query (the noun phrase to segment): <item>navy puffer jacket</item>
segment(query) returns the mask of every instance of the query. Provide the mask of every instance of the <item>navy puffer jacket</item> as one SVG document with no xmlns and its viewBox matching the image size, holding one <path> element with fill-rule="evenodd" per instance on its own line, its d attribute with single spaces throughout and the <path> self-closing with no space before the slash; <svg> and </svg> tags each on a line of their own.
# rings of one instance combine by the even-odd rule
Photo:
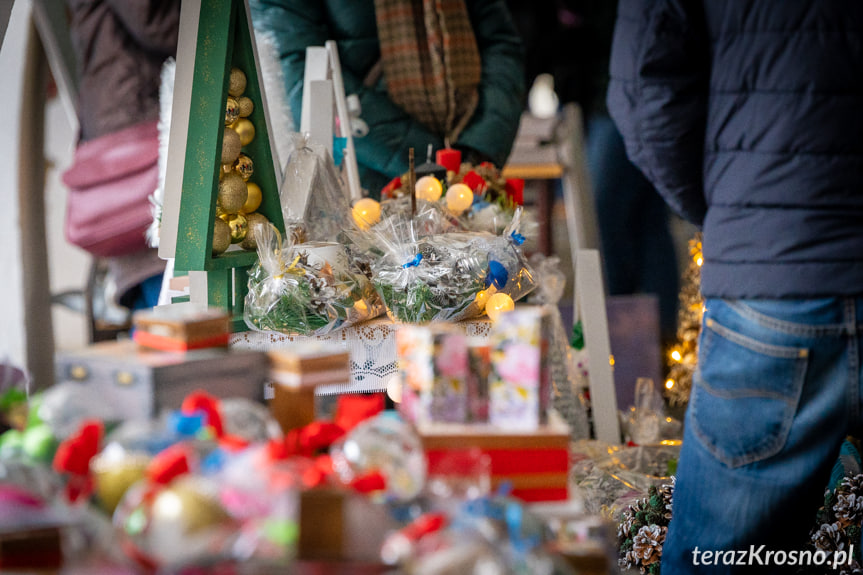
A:
<svg viewBox="0 0 863 575">
<path fill-rule="evenodd" d="M 608 106 L 625 139 L 630 158 L 645 172 L 672 208 L 703 229 L 705 262 L 702 271 L 702 293 L 708 297 L 745 298 L 779 298 L 863 295 L 863 2 L 850 0 L 620 0 L 612 56 Z"/>
</svg>

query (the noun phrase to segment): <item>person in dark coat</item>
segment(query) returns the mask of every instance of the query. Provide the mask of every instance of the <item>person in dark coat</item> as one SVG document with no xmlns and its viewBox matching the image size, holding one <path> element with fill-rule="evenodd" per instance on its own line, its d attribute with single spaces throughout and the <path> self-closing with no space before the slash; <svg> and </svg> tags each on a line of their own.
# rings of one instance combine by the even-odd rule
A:
<svg viewBox="0 0 863 575">
<path fill-rule="evenodd" d="M 413 147 L 421 164 L 429 143 L 439 150 L 447 142 L 463 151 L 463 161 L 477 163 L 487 160 L 503 168 L 515 138 L 525 97 L 523 49 L 504 0 L 464 0 L 468 22 L 455 21 L 462 32 L 430 49 L 423 44 L 418 49 L 432 51 L 432 65 L 436 55 L 443 54 L 448 67 L 450 57 L 461 59 L 465 75 L 473 81 L 454 94 L 457 125 L 441 126 L 419 117 L 416 109 L 402 103 L 392 92 L 401 85 L 420 80 L 413 77 L 394 78 L 393 73 L 401 70 L 389 66 L 394 59 L 382 58 L 379 26 L 384 21 L 391 36 L 393 19 L 386 16 L 399 13 L 401 3 L 411 9 L 411 3 L 400 0 L 250 0 L 255 29 L 272 33 L 279 48 L 289 102 L 297 127 L 300 122 L 306 47 L 321 46 L 329 39 L 337 42 L 346 95 L 358 94 L 362 108 L 362 118 L 370 128 L 368 135 L 354 141 L 363 186 L 374 196 L 393 178 L 408 170 L 408 149 Z M 397 33 L 401 39 L 415 36 L 421 39 L 428 34 L 428 17 L 419 12 L 428 1 L 416 3 L 412 24 L 403 21 Z M 433 90 L 439 87 L 448 73 L 433 69 L 423 80 Z M 406 45 L 394 42 L 387 53 L 402 56 Z M 420 97 L 428 91 L 417 85 Z M 417 50 L 416 42 L 410 41 L 411 50 Z M 416 66 L 403 72 L 419 72 Z M 405 30 L 405 23 L 417 30 Z M 450 2 L 449 6 L 463 4 Z"/>
<path fill-rule="evenodd" d="M 180 0 L 67 0 L 70 11 L 70 30 L 78 67 L 80 139 L 81 143 L 143 123 L 158 120 L 160 112 L 159 95 L 161 70 L 164 61 L 176 53 L 179 28 Z M 165 261 L 159 258 L 155 249 L 146 248 L 126 255 L 107 258 L 109 274 L 115 285 L 117 303 L 133 309 L 151 307 L 157 303 Z"/>
<path fill-rule="evenodd" d="M 702 291 L 705 301 L 698 365 L 688 408 L 668 538 L 662 552 L 662 571 L 670 574 L 740 572 L 739 559 L 765 562 L 765 551 L 785 551 L 773 559 L 788 561 L 806 548 L 814 518 L 843 438 L 861 425 L 861 327 L 863 323 L 863 19 L 863 4 L 850 0 L 808 2 L 781 0 L 620 0 L 612 56 L 608 106 L 625 139 L 628 154 L 676 211 L 703 230 Z"/>
</svg>

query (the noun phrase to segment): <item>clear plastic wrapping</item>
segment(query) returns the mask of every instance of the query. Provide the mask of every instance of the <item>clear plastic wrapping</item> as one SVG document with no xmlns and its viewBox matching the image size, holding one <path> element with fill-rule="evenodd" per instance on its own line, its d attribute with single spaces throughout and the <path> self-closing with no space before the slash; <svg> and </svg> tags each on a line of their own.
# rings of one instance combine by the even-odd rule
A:
<svg viewBox="0 0 863 575">
<path fill-rule="evenodd" d="M 305 241 L 340 241 L 344 231 L 352 226 L 351 213 L 349 201 L 332 158 L 324 146 L 309 141 L 307 135 L 297 133 L 292 135 L 294 148 L 285 169 L 284 180 L 279 193 L 286 228 L 295 238 L 297 243 Z"/>
<path fill-rule="evenodd" d="M 400 214 L 385 219 L 368 231 L 367 242 L 374 246 L 370 251 L 374 284 L 383 300 L 392 319 L 407 323 L 425 323 L 433 321 L 458 321 L 481 315 L 485 299 L 493 293 L 505 293 L 515 301 L 531 292 L 535 286 L 533 273 L 520 248 L 523 238 L 518 233 L 519 214 L 501 236 L 484 233 L 454 232 L 426 235 L 423 226 L 424 218 L 413 219 Z"/>
<path fill-rule="evenodd" d="M 290 237 L 283 241 L 274 227 L 266 225 L 258 234 L 259 262 L 250 270 L 244 313 L 245 322 L 251 329 L 308 335 L 318 335 L 375 317 L 383 312 L 383 306 L 361 261 L 350 257 L 346 247 L 338 243 L 316 242 L 295 244 Z"/>
</svg>

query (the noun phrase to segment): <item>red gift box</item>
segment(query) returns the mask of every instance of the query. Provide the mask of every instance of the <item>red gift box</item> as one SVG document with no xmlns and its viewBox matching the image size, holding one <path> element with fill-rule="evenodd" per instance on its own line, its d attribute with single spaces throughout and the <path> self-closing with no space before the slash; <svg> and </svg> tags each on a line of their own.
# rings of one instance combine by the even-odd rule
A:
<svg viewBox="0 0 863 575">
<path fill-rule="evenodd" d="M 510 431 L 486 425 L 432 424 L 420 426 L 418 430 L 427 456 L 429 474 L 451 472 L 452 453 L 473 449 L 477 449 L 489 457 L 492 489 L 496 489 L 504 481 L 511 483 L 513 489 L 512 495 L 526 501 L 558 501 L 568 499 L 569 452 L 569 431 L 566 425 L 559 421 L 555 421 L 534 431 Z"/>
</svg>

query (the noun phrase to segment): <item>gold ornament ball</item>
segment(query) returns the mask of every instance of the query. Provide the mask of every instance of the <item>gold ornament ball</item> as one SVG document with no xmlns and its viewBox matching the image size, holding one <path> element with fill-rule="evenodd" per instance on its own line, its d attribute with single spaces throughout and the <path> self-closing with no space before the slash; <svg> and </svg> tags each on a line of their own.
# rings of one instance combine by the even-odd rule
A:
<svg viewBox="0 0 863 575">
<path fill-rule="evenodd" d="M 217 501 L 215 494 L 211 495 L 195 485 L 195 480 L 182 478 L 177 480 L 168 487 L 160 491 L 155 497 L 152 504 L 152 521 L 182 521 L 186 533 L 191 535 L 206 529 L 216 527 L 230 521 L 230 517 Z"/>
<path fill-rule="evenodd" d="M 361 230 L 366 230 L 380 221 L 381 213 L 381 209 L 380 205 L 376 200 L 369 198 L 364 198 L 357 201 L 352 208 L 352 216 Z"/>
<path fill-rule="evenodd" d="M 229 89 L 229 94 L 236 98 L 241 96 L 245 90 L 247 82 L 246 76 L 243 71 L 238 68 L 234 67 L 230 70 Z"/>
<path fill-rule="evenodd" d="M 218 207 L 221 207 L 225 213 L 231 214 L 236 213 L 243 207 L 248 198 L 247 186 L 241 175 L 235 171 L 223 176 L 219 184 L 218 197 Z"/>
<path fill-rule="evenodd" d="M 223 141 L 221 156 L 221 164 L 233 164 L 237 159 L 241 151 L 242 145 L 240 137 L 238 133 L 229 127 L 224 128 Z"/>
<path fill-rule="evenodd" d="M 247 200 L 240 210 L 240 213 L 250 214 L 258 209 L 262 201 L 262 192 L 260 187 L 256 184 L 252 182 L 246 182 L 247 192 Z"/>
<path fill-rule="evenodd" d="M 256 132 L 254 125 L 251 121 L 245 118 L 241 118 L 232 125 L 235 132 L 239 135 L 240 141 L 242 146 L 246 146 L 253 141 Z"/>
<path fill-rule="evenodd" d="M 236 122 L 240 115 L 240 106 L 238 101 L 234 98 L 229 96 L 227 99 L 225 115 L 225 125 L 229 126 L 235 122 Z"/>
<path fill-rule="evenodd" d="M 229 225 L 221 218 L 216 218 L 214 222 L 213 239 L 213 244 L 212 248 L 213 255 L 218 255 L 226 251 L 231 244 L 231 230 Z"/>
<path fill-rule="evenodd" d="M 249 98 L 244 96 L 238 99 L 239 107 L 239 113 L 240 117 L 245 118 L 251 115 L 254 110 L 254 105 L 253 101 Z"/>
<path fill-rule="evenodd" d="M 240 244 L 240 247 L 245 250 L 257 250 L 257 235 L 262 226 L 266 226 L 269 225 L 269 221 L 264 215 L 257 213 L 249 213 L 246 217 L 248 228 L 248 230 L 245 237 Z"/>
<path fill-rule="evenodd" d="M 109 515 L 113 513 L 126 491 L 136 482 L 145 477 L 147 466 L 150 460 L 148 456 L 141 454 L 125 454 L 117 460 L 109 460 L 101 453 L 91 461 L 91 470 L 94 478 L 95 492 L 98 497 L 100 505 Z"/>
<path fill-rule="evenodd" d="M 504 313 L 514 310 L 514 303 L 509 295 L 501 293 L 496 293 L 489 297 L 486 304 L 485 309 L 488 316 L 492 321 L 496 321 Z"/>
<path fill-rule="evenodd" d="M 248 222 L 246 216 L 242 214 L 237 213 L 223 216 L 222 219 L 229 225 L 232 244 L 241 243 L 248 233 Z"/>
<path fill-rule="evenodd" d="M 252 160 L 248 155 L 241 153 L 238 158 L 233 167 L 240 174 L 244 181 L 246 181 L 250 179 L 254 172 L 254 164 Z"/>
<path fill-rule="evenodd" d="M 457 215 L 462 213 L 472 205 L 474 198 L 473 191 L 466 185 L 462 183 L 456 183 L 449 187 L 446 193 L 445 197 L 448 209 Z"/>
<path fill-rule="evenodd" d="M 442 184 L 438 179 L 432 176 L 423 176 L 416 181 L 415 188 L 416 198 L 430 202 L 435 202 L 439 200 L 442 194 Z"/>
</svg>

